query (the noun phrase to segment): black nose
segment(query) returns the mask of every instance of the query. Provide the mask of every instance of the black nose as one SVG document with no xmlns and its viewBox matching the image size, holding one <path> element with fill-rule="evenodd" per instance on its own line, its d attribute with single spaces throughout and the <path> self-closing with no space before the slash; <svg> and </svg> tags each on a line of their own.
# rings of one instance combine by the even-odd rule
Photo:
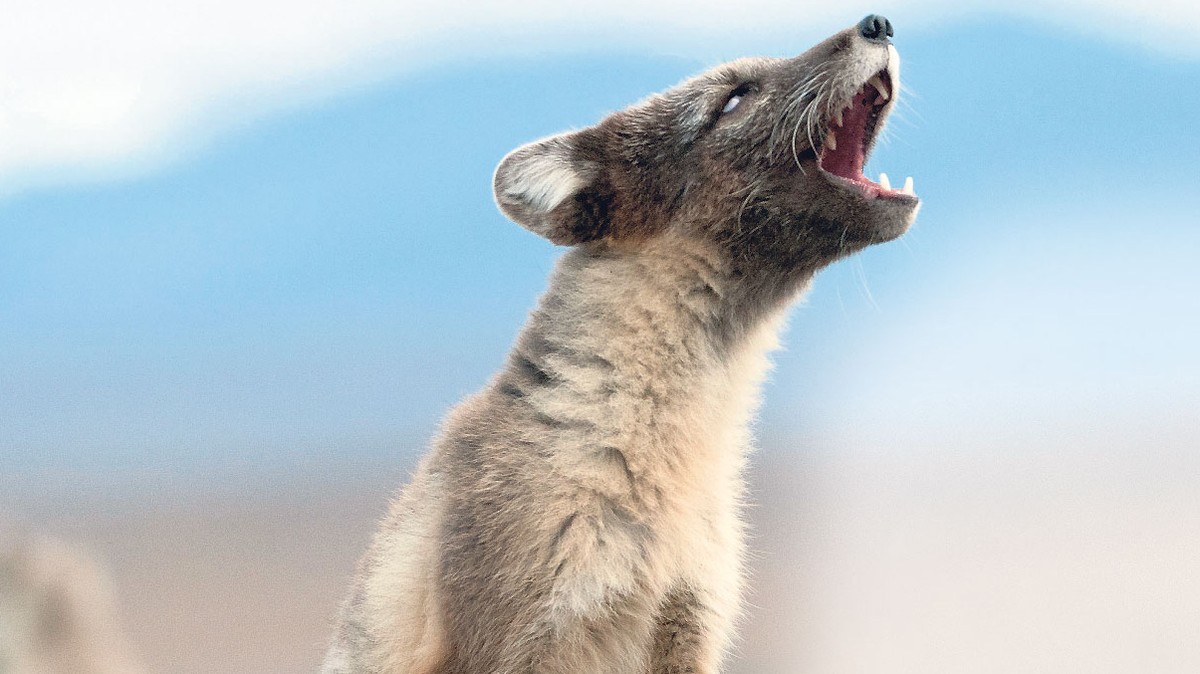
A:
<svg viewBox="0 0 1200 674">
<path fill-rule="evenodd" d="M 882 16 L 873 14 L 867 16 L 859 22 L 858 27 L 860 34 L 865 38 L 872 41 L 883 42 L 887 42 L 894 34 L 893 26 L 889 20 Z"/>
</svg>

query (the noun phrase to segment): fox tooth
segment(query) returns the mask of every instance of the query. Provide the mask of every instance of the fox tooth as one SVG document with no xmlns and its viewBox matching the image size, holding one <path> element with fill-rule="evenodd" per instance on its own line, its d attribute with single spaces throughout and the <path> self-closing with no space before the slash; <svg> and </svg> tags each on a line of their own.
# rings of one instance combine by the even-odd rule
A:
<svg viewBox="0 0 1200 674">
<path fill-rule="evenodd" d="M 880 97 L 885 101 L 889 100 L 890 96 L 886 86 L 878 75 L 874 75 L 867 83 L 874 86 L 879 93 Z"/>
<path fill-rule="evenodd" d="M 910 176 L 906 178 L 902 191 L 906 194 L 913 196 L 915 195 L 913 184 L 913 178 Z"/>
<path fill-rule="evenodd" d="M 825 139 L 825 146 L 832 151 L 836 151 L 837 147 L 836 138 L 835 134 L 831 130 Z"/>
<path fill-rule="evenodd" d="M 892 190 L 890 182 L 886 173 L 881 173 L 879 177 L 879 183 L 881 187 L 885 190 Z"/>
</svg>

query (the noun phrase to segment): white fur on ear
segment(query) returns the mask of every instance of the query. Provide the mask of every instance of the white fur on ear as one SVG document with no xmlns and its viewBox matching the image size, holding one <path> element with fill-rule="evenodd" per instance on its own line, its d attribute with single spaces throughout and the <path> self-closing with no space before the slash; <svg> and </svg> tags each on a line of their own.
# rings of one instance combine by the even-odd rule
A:
<svg viewBox="0 0 1200 674">
<path fill-rule="evenodd" d="M 519 204 L 525 209 L 541 212 L 549 211 L 584 187 L 590 176 L 583 175 L 578 161 L 574 158 L 571 140 L 572 132 L 538 140 L 516 149 L 503 159 L 497 168 L 494 181 L 497 200 L 505 207 L 505 202 Z"/>
<path fill-rule="evenodd" d="M 506 190 L 507 196 L 521 200 L 536 210 L 549 211 L 581 189 L 585 183 L 584 179 L 568 161 L 556 153 L 533 154 L 513 167 Z"/>
<path fill-rule="evenodd" d="M 565 242 L 550 213 L 559 205 L 584 189 L 594 177 L 591 163 L 575 157 L 574 142 L 577 131 L 541 139 L 523 146 L 509 153 L 500 163 L 496 170 L 493 181 L 496 202 L 507 216 L 528 229 L 557 242 Z"/>
</svg>

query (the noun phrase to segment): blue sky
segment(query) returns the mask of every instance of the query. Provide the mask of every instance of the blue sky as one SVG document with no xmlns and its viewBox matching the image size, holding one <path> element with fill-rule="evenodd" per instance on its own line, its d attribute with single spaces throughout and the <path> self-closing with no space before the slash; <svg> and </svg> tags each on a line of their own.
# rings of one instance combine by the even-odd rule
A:
<svg viewBox="0 0 1200 674">
<path fill-rule="evenodd" d="M 418 451 L 446 408 L 493 372 L 544 282 L 558 251 L 499 215 L 489 194 L 492 168 L 508 149 L 545 134 L 586 124 L 740 51 L 789 54 L 806 48 L 816 35 L 789 43 L 774 32 L 759 50 L 742 34 L 730 45 L 648 51 L 632 45 L 507 49 L 476 57 L 467 49 L 441 61 L 329 75 L 330 82 L 301 97 L 269 89 L 262 104 L 229 103 L 176 134 L 139 140 L 153 161 L 37 166 L 11 180 L 0 214 L 0 476 L 30 491 L 162 481 L 200 481 L 242 471 L 339 470 L 338 465 Z M 772 451 L 802 451 L 813 438 L 982 437 L 1015 426 L 1051 428 L 1067 437 L 1113 429 L 1200 443 L 1200 268 L 1199 159 L 1200 61 L 1184 52 L 1107 39 L 1105 31 L 1065 31 L 1054 23 L 969 12 L 910 29 L 894 15 L 909 96 L 870 165 L 893 176 L 913 175 L 925 206 L 912 233 L 826 271 L 793 317 L 762 414 L 762 433 Z"/>
</svg>

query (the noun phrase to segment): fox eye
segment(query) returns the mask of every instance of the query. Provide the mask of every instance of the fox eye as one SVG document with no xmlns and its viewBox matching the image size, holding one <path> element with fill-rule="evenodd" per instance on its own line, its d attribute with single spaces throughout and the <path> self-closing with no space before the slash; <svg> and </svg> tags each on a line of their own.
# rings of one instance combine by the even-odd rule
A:
<svg viewBox="0 0 1200 674">
<path fill-rule="evenodd" d="M 732 112 L 752 94 L 756 91 L 755 85 L 751 83 L 745 83 L 740 85 L 732 91 L 730 93 L 721 111 L 722 115 Z"/>
</svg>

